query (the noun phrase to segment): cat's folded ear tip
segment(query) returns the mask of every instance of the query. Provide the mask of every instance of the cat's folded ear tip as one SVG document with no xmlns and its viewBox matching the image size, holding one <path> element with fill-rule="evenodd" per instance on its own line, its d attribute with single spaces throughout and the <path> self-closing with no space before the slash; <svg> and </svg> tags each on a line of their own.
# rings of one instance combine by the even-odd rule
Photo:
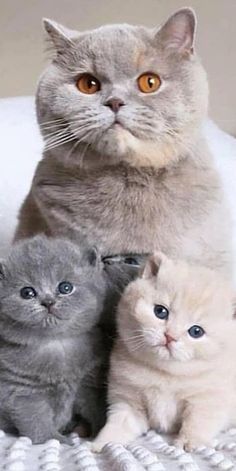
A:
<svg viewBox="0 0 236 471">
<path fill-rule="evenodd" d="M 88 260 L 90 264 L 90 265 L 94 266 L 98 264 L 101 260 L 101 255 L 99 249 L 95 246 L 92 247 L 92 248 L 88 250 L 87 254 Z"/>
<path fill-rule="evenodd" d="M 0 261 L 0 281 L 4 279 L 5 277 L 5 272 L 3 263 Z"/>
<path fill-rule="evenodd" d="M 160 266 L 168 260 L 168 258 L 163 252 L 159 251 L 155 251 L 154 253 L 149 256 L 143 269 L 142 270 L 141 274 L 142 278 L 146 278 L 146 279 L 157 276 L 158 272 L 159 272 Z"/>
<path fill-rule="evenodd" d="M 44 17 L 42 19 L 42 25 L 46 30 L 47 32 L 54 24 L 55 26 L 55 22 L 52 20 L 48 18 Z"/>
<path fill-rule="evenodd" d="M 160 251 L 155 251 L 152 256 L 152 257 L 156 262 L 157 263 L 160 265 L 161 263 L 166 262 L 169 258 L 164 252 Z"/>
<path fill-rule="evenodd" d="M 171 16 L 183 15 L 193 19 L 196 21 L 197 19 L 196 11 L 191 7 L 187 6 L 185 7 L 183 7 L 175 11 Z"/>
</svg>

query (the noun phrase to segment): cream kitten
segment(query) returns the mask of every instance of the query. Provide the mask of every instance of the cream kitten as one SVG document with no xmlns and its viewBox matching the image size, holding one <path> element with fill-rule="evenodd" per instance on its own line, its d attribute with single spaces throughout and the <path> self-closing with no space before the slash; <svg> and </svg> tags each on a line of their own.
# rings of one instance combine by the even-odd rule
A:
<svg viewBox="0 0 236 471">
<path fill-rule="evenodd" d="M 179 431 L 176 444 L 189 451 L 203 444 L 209 444 L 217 433 L 236 422 L 235 379 L 236 375 L 235 354 L 236 322 L 233 318 L 233 308 L 231 288 L 219 275 L 209 269 L 179 261 L 174 262 L 160 253 L 155 253 L 148 261 L 141 277 L 127 287 L 118 308 L 118 337 L 111 359 L 108 400 L 110 406 L 106 425 L 98 435 L 92 446 L 95 451 L 99 451 L 108 442 L 128 443 L 151 428 L 158 429 L 163 432 Z"/>
</svg>

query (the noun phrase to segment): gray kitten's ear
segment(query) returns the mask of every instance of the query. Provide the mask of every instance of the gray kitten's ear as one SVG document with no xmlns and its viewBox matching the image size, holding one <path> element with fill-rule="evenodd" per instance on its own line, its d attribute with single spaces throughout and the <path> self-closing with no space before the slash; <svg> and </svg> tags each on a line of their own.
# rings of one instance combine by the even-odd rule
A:
<svg viewBox="0 0 236 471">
<path fill-rule="evenodd" d="M 0 281 L 5 278 L 5 270 L 4 263 L 0 261 Z"/>
<path fill-rule="evenodd" d="M 87 251 L 86 254 L 86 260 L 89 264 L 93 266 L 97 266 L 101 261 L 101 256 L 97 248 L 95 247 L 93 247 Z"/>
<path fill-rule="evenodd" d="M 195 40 L 196 26 L 197 22 L 195 12 L 190 8 L 182 8 L 172 15 L 162 27 L 157 31 L 156 38 L 163 43 L 166 48 L 178 51 L 184 53 L 184 52 L 193 53 L 194 41 Z"/>
<path fill-rule="evenodd" d="M 167 262 L 168 258 L 161 252 L 155 252 L 154 254 L 149 257 L 142 271 L 141 276 L 144 279 L 149 279 L 157 276 L 160 269 L 161 265 Z"/>
<path fill-rule="evenodd" d="M 48 34 L 54 46 L 58 52 L 59 52 L 72 45 L 73 45 L 73 40 L 74 38 L 79 36 L 79 32 L 74 30 L 71 30 L 56 22 L 52 20 L 45 18 L 43 18 L 43 25 L 45 30 Z"/>
</svg>

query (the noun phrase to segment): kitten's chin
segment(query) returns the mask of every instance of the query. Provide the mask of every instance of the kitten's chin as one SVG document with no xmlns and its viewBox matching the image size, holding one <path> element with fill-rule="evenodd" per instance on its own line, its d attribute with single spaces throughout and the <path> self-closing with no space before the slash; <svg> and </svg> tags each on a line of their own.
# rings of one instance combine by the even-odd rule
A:
<svg viewBox="0 0 236 471">
<path fill-rule="evenodd" d="M 188 362 L 188 361 L 192 360 L 192 354 L 188 351 L 182 348 L 178 348 L 174 347 L 171 346 L 167 348 L 166 346 L 162 346 L 158 347 L 157 352 L 158 358 L 162 361 L 167 361 L 167 360 L 171 361 L 171 360 L 179 362 Z"/>
</svg>

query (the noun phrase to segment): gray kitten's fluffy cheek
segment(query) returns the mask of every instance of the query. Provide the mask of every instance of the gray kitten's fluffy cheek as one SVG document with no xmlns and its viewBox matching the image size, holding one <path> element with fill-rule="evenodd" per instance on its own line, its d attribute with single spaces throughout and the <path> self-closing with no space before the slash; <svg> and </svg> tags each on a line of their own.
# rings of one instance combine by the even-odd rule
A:
<svg viewBox="0 0 236 471">
<path fill-rule="evenodd" d="M 37 325 L 43 320 L 44 316 L 42 309 L 37 301 L 32 300 L 24 301 L 15 296 L 16 297 L 12 296 L 7 298 L 1 302 L 1 311 L 11 319 L 11 320 L 20 322 L 24 324 L 31 325 Z"/>
</svg>

